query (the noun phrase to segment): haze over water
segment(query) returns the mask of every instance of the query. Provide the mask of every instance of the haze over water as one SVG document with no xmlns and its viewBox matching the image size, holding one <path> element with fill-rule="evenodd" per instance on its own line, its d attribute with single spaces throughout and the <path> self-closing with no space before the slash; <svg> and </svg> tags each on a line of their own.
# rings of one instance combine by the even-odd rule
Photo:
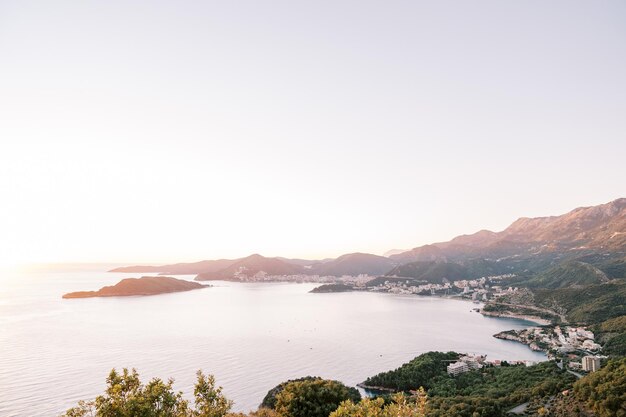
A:
<svg viewBox="0 0 626 417">
<path fill-rule="evenodd" d="M 175 388 L 190 394 L 197 369 L 214 374 L 228 397 L 235 401 L 234 409 L 240 411 L 256 409 L 268 389 L 287 379 L 313 375 L 340 380 L 351 386 L 378 372 L 393 369 L 423 352 L 433 350 L 484 353 L 491 359 L 544 360 L 544 356 L 520 344 L 494 339 L 492 335 L 502 330 L 528 327 L 530 323 L 517 320 L 488 318 L 469 311 L 476 305 L 466 301 L 425 297 L 370 293 L 309 294 L 316 284 L 254 284 L 214 282 L 214 287 L 195 291 L 144 297 L 119 297 L 63 300 L 60 295 L 70 291 L 95 289 L 118 282 L 122 278 L 141 275 L 72 270 L 72 272 L 20 273 L 4 276 L 0 296 L 0 416 L 56 416 L 80 399 L 91 399 L 103 391 L 106 377 L 111 368 L 136 367 L 145 383 L 151 377 L 176 378 Z"/>
</svg>

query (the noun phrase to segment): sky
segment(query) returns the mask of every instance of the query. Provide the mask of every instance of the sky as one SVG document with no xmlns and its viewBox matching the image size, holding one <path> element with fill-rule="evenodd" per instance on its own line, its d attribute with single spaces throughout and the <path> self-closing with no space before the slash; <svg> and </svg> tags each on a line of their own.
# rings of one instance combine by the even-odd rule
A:
<svg viewBox="0 0 626 417">
<path fill-rule="evenodd" d="M 500 231 L 517 218 L 561 214 L 576 207 L 601 204 L 626 195 L 626 2 L 620 1 L 294 1 L 0 1 L 0 265 L 33 262 L 166 262 L 238 257 L 255 254 L 319 259 L 356 251 L 381 254 L 393 248 L 410 248 L 485 229 Z"/>
</svg>

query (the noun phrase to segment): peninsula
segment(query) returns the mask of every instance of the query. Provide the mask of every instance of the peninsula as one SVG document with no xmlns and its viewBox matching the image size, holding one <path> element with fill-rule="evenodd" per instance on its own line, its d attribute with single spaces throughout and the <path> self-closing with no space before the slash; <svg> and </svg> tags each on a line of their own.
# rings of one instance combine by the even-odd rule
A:
<svg viewBox="0 0 626 417">
<path fill-rule="evenodd" d="M 97 291 L 81 291 L 64 294 L 62 298 L 68 299 L 73 298 L 107 297 L 149 295 L 186 291 L 197 289 L 206 288 L 207 286 L 198 283 L 165 276 L 144 276 L 140 278 L 127 278 L 122 280 L 115 285 L 111 286 L 106 286 Z"/>
</svg>

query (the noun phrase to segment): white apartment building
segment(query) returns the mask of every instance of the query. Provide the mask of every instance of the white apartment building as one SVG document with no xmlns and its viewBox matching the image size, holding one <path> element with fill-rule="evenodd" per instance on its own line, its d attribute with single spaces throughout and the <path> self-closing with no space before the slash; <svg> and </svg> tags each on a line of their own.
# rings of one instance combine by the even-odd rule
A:
<svg viewBox="0 0 626 417">
<path fill-rule="evenodd" d="M 585 371 L 590 372 L 594 372 L 600 369 L 601 364 L 600 363 L 600 358 L 599 358 L 595 356 L 584 356 L 582 362 L 582 369 Z"/>
<path fill-rule="evenodd" d="M 455 376 L 465 372 L 468 372 L 470 369 L 468 365 L 464 362 L 460 361 L 451 364 L 447 366 L 447 373 L 450 375 Z"/>
</svg>

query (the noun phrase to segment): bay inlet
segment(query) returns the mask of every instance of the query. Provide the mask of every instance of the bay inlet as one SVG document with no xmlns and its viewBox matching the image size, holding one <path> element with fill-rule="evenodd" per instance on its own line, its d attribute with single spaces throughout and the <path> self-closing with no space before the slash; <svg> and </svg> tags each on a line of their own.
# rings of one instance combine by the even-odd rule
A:
<svg viewBox="0 0 626 417">
<path fill-rule="evenodd" d="M 204 290 L 151 296 L 96 298 L 63 300 L 60 295 L 79 289 L 94 289 L 113 284 L 123 278 L 142 275 L 73 270 L 69 272 L 16 273 L 2 276 L 0 290 L 0 416 L 55 416 L 81 399 L 91 399 L 103 391 L 107 374 L 112 368 L 135 367 L 145 382 L 151 377 L 176 378 L 175 389 L 191 392 L 197 369 L 214 374 L 228 397 L 235 401 L 234 411 L 255 410 L 268 390 L 283 381 L 308 375 L 336 379 L 353 386 L 376 373 L 395 368 L 424 352 L 434 350 L 485 354 L 491 359 L 542 361 L 545 356 L 517 343 L 495 339 L 493 335 L 504 330 L 525 328 L 534 324 L 523 320 L 486 317 L 472 311 L 472 302 L 450 299 L 363 292 L 315 294 L 308 293 L 318 284 L 211 282 L 216 286 Z M 194 276 L 177 276 L 188 280 Z"/>
</svg>

